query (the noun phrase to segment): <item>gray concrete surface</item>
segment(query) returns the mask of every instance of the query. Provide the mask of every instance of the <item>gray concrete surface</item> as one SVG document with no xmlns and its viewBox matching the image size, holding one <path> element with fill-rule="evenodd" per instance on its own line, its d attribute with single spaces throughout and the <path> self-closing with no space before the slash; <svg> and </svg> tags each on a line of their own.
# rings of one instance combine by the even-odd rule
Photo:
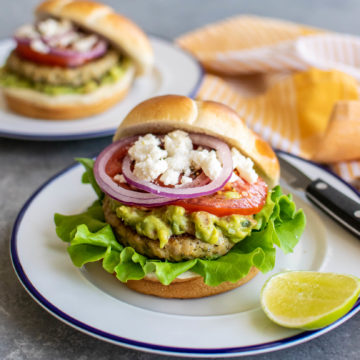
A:
<svg viewBox="0 0 360 360">
<path fill-rule="evenodd" d="M 81 333 L 64 324 L 49 314 L 33 301 L 18 282 L 11 266 L 8 250 L 13 221 L 24 202 L 45 180 L 71 163 L 73 158 L 95 154 L 111 141 L 110 137 L 101 139 L 63 142 L 32 142 L 0 138 L 0 242 L 2 250 L 0 254 L 0 359 L 9 360 L 32 359 L 73 359 L 82 360 L 95 359 L 99 360 L 112 359 L 155 359 L 164 357 L 127 349 L 103 342 Z M 267 0 L 240 1 L 236 0 L 126 0 L 118 1 L 114 0 L 106 2 L 133 19 L 148 32 L 171 39 L 185 32 L 210 22 L 240 13 L 248 13 L 283 18 L 337 31 L 360 34 L 360 24 L 359 20 L 360 2 L 356 0 Z M 284 359 L 288 360 L 317 359 L 321 360 L 338 359 L 360 359 L 360 313 L 331 332 L 309 342 L 284 350 L 245 358 L 263 360 Z M 10 36 L 16 27 L 32 18 L 31 11 L 37 0 L 23 0 L 9 1 L 1 0 L 0 21 L 0 38 Z"/>
</svg>

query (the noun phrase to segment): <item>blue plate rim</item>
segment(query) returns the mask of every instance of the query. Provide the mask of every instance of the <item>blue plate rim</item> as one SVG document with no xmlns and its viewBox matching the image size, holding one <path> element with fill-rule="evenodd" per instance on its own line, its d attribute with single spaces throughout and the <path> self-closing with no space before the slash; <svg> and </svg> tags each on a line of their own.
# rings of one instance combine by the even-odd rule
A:
<svg viewBox="0 0 360 360">
<path fill-rule="evenodd" d="M 40 141 L 64 141 L 77 140 L 99 138 L 113 135 L 117 128 L 115 127 L 112 129 L 102 130 L 87 132 L 76 134 L 40 134 L 42 135 L 14 133 L 15 132 L 7 131 L 0 130 L 0 136 L 5 138 L 21 140 Z M 163 42 L 169 45 L 179 51 L 185 55 L 194 62 L 198 69 L 198 73 L 197 78 L 193 87 L 187 95 L 188 97 L 193 98 L 195 97 L 203 81 L 205 72 L 203 67 L 197 59 L 189 52 L 181 48 L 174 43 L 170 40 L 165 37 L 157 35 L 149 34 L 150 37 Z M 0 42 L 10 41 L 12 38 L 2 38 Z"/>
<path fill-rule="evenodd" d="M 188 356 L 194 355 L 197 356 L 215 356 L 224 355 L 229 356 L 254 354 L 279 350 L 305 342 L 324 334 L 340 325 L 349 319 L 360 310 L 360 297 L 351 310 L 344 316 L 325 328 L 311 331 L 305 331 L 293 336 L 279 340 L 255 345 L 223 348 L 194 348 L 166 346 L 138 341 L 118 336 L 95 328 L 77 320 L 73 317 L 68 315 L 48 301 L 33 285 L 23 269 L 17 251 L 17 234 L 23 218 L 28 208 L 32 202 L 40 192 L 58 178 L 80 165 L 75 163 L 58 172 L 44 183 L 30 196 L 21 209 L 15 221 L 12 232 L 10 242 L 10 255 L 13 267 L 20 282 L 33 299 L 46 310 L 57 318 L 76 329 L 90 335 L 115 344 L 139 350 L 164 354 L 168 354 Z M 347 183 L 332 172 L 313 162 L 299 157 L 283 151 L 278 152 L 311 164 L 320 168 L 343 182 L 353 192 L 358 195 L 357 191 Z"/>
</svg>

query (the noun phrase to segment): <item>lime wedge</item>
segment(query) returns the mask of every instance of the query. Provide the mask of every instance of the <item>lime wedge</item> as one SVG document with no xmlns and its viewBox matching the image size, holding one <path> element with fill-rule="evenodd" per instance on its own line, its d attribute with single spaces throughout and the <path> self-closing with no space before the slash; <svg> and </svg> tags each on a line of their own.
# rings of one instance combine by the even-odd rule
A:
<svg viewBox="0 0 360 360">
<path fill-rule="evenodd" d="M 338 319 L 347 313 L 353 306 L 360 294 L 360 279 L 354 276 L 331 273 L 326 273 L 307 271 L 290 271 L 276 274 L 267 280 L 261 291 L 261 306 L 268 317 L 277 324 L 285 327 L 311 330 L 325 327 Z"/>
</svg>

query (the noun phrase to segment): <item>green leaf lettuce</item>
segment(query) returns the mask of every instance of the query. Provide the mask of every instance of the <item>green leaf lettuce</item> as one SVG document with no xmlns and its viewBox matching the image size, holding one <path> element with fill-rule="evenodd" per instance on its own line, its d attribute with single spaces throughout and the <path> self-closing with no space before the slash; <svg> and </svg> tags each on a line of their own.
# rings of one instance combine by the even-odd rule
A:
<svg viewBox="0 0 360 360">
<path fill-rule="evenodd" d="M 284 195 L 279 185 L 269 192 L 265 206 L 255 217 L 258 223 L 255 229 L 243 240 L 238 243 L 225 255 L 213 260 L 195 259 L 173 263 L 156 259 L 150 259 L 138 253 L 132 247 L 124 247 L 118 243 L 111 227 L 105 223 L 101 203 L 103 194 L 96 183 L 92 171 L 93 161 L 89 159 L 78 159 L 86 167 L 86 172 L 82 179 L 85 184 L 90 182 L 99 198 L 83 213 L 70 216 L 55 214 L 56 234 L 64 241 L 69 243 L 68 252 L 75 266 L 81 267 L 87 263 L 102 260 L 102 266 L 108 273 L 115 273 L 117 278 L 123 282 L 142 279 L 149 273 L 155 273 L 160 282 L 165 285 L 169 284 L 178 276 L 187 271 L 191 271 L 202 276 L 206 285 L 215 286 L 225 281 L 235 282 L 246 276 L 253 265 L 264 273 L 269 271 L 275 266 L 276 246 L 286 253 L 292 252 L 300 237 L 305 227 L 305 216 L 302 210 L 297 211 L 291 195 Z"/>
</svg>

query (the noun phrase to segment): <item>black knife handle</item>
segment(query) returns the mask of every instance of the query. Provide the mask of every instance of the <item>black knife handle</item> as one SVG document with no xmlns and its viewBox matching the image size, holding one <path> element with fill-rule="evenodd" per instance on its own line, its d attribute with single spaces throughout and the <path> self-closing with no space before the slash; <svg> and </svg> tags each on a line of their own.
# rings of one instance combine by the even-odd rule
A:
<svg viewBox="0 0 360 360">
<path fill-rule="evenodd" d="M 310 201 L 311 201 L 320 208 L 328 215 L 340 224 L 358 238 L 360 238 L 360 203 L 351 199 L 336 189 L 323 180 L 319 179 L 315 179 L 306 189 L 306 195 Z"/>
</svg>

